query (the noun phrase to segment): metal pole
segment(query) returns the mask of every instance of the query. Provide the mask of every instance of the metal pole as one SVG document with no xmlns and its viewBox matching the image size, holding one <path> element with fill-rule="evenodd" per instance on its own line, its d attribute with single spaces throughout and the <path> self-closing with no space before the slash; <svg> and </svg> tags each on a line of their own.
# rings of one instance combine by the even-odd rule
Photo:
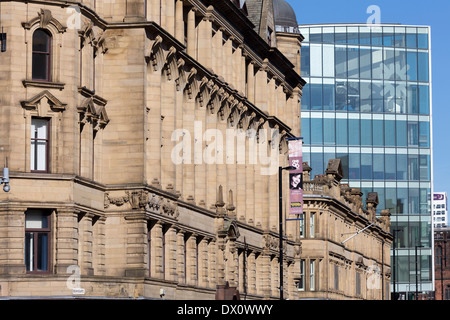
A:
<svg viewBox="0 0 450 320">
<path fill-rule="evenodd" d="M 415 300 L 418 300 L 418 271 L 417 254 L 417 246 L 415 246 L 415 257 L 416 273 L 416 295 Z"/>
<path fill-rule="evenodd" d="M 422 247 L 424 246 L 417 246 L 416 244 L 415 249 L 415 257 L 416 273 L 416 295 L 415 300 L 418 300 L 418 263 L 417 252 L 417 248 Z"/>
<path fill-rule="evenodd" d="M 279 270 L 280 276 L 280 300 L 283 300 L 283 253 L 282 232 L 282 181 L 282 174 L 283 168 L 279 166 L 279 260 L 280 258 L 279 264 L 280 272 Z"/>
<path fill-rule="evenodd" d="M 440 272 L 441 270 L 441 300 L 444 300 L 444 296 L 443 294 L 444 290 L 443 283 L 443 250 L 442 245 L 439 245 L 439 246 L 441 249 L 440 263 L 441 265 Z"/>
<path fill-rule="evenodd" d="M 396 230 L 394 230 L 393 249 L 393 300 L 397 300 L 396 297 Z"/>
<path fill-rule="evenodd" d="M 382 292 L 382 300 L 384 300 L 384 246 L 385 242 L 386 241 L 382 240 L 382 248 L 381 260 L 382 264 L 381 267 L 382 285 L 381 294 Z"/>
</svg>

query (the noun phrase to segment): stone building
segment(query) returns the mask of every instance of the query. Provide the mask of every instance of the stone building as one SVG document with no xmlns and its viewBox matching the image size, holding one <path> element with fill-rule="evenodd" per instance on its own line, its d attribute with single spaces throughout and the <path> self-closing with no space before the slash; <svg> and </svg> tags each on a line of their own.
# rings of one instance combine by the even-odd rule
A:
<svg viewBox="0 0 450 320">
<path fill-rule="evenodd" d="M 0 193 L 0 297 L 68 297 L 72 296 L 122 298 L 209 299 L 228 295 L 216 289 L 229 287 L 243 299 L 275 299 L 279 298 L 278 167 L 288 165 L 286 138 L 301 136 L 300 103 L 304 81 L 300 76 L 300 49 L 303 38 L 295 28 L 295 16 L 283 0 L 223 1 L 201 0 L 91 0 L 75 1 L 41 0 L 0 2 L 0 22 L 6 36 L 6 50 L 0 53 L 0 161 L 8 159 L 11 191 Z M 368 277 L 372 264 L 381 266 L 388 282 L 389 258 L 382 262 L 380 241 L 389 242 L 387 213 L 381 220 L 375 218 L 372 207 L 362 210 L 360 195 L 349 193 L 340 185 L 336 173 L 331 172 L 319 181 L 308 181 L 304 223 L 287 221 L 283 230 L 283 285 L 285 298 L 380 298 L 380 293 L 366 293 L 362 283 L 360 295 L 343 286 L 346 275 Z M 330 232 L 334 229 L 334 218 L 347 233 L 372 222 L 376 223 L 356 241 L 343 245 Z M 332 294 L 329 288 L 332 264 L 339 266 L 340 284 Z M 311 271 L 304 264 L 318 261 L 314 278 L 318 291 L 303 290 L 302 283 L 310 287 Z M 312 212 L 318 214 L 314 239 L 305 231 Z M 288 199 L 288 190 L 283 190 L 284 199 Z"/>
<path fill-rule="evenodd" d="M 363 202 L 363 195 L 359 189 L 351 188 L 346 184 L 339 183 L 343 177 L 343 172 L 340 159 L 329 161 L 325 175 L 320 175 L 311 180 L 310 176 L 311 169 L 308 164 L 304 162 L 304 211 L 300 225 L 300 234 L 302 249 L 300 265 L 302 277 L 298 284 L 300 298 L 343 300 L 349 299 L 380 300 L 390 300 L 391 263 L 390 256 L 390 251 L 393 240 L 390 230 L 390 214 L 388 210 L 382 210 L 379 218 L 376 214 L 378 203 L 378 193 L 370 193 L 366 195 L 365 208 Z"/>
<path fill-rule="evenodd" d="M 64 296 L 185 299 L 215 299 L 217 286 L 236 288 L 245 299 L 270 299 L 279 297 L 278 198 L 278 165 L 287 165 L 287 138 L 300 136 L 300 97 L 304 82 L 295 66 L 300 50 L 301 34 L 276 34 L 272 1 L 262 1 L 265 9 L 255 16 L 257 1 L 167 0 L 34 0 L 0 1 L 1 26 L 6 34 L 6 50 L 0 53 L 0 162 L 8 158 L 11 192 L 0 194 L 0 297 L 60 297 Z M 299 278 L 301 245 L 298 226 L 288 223 L 284 236 L 284 298 L 298 299 L 295 279 Z M 275 45 L 278 40 L 292 42 L 290 59 Z"/>
</svg>

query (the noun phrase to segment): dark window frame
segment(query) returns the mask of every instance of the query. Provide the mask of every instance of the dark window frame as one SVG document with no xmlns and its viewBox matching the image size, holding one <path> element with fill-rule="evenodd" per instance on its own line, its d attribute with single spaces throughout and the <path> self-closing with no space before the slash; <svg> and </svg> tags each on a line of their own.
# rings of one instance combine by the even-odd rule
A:
<svg viewBox="0 0 450 320">
<path fill-rule="evenodd" d="M 52 221 L 51 216 L 51 212 L 47 210 L 39 210 L 42 214 L 42 215 L 46 217 L 47 221 L 47 228 L 27 228 L 25 224 L 25 242 L 28 234 L 33 234 L 33 252 L 34 252 L 32 264 L 33 264 L 33 271 L 26 270 L 26 274 L 47 274 L 51 273 L 51 258 L 52 254 L 51 250 L 52 250 L 51 242 L 52 236 L 51 228 Z M 38 270 L 38 257 L 40 253 L 40 250 L 38 246 L 38 238 L 40 234 L 47 234 L 47 270 Z M 26 263 L 27 260 L 25 256 L 25 264 L 28 269 Z M 30 210 L 27 210 L 26 214 L 30 212 Z M 26 222 L 26 216 L 25 219 Z M 27 244 L 24 245 L 27 246 Z M 25 252 L 26 255 L 26 249 Z"/>
<path fill-rule="evenodd" d="M 31 123 L 32 122 L 33 124 L 33 120 L 43 120 L 47 121 L 47 139 L 42 139 L 34 137 L 30 137 L 30 143 L 33 144 L 33 141 L 36 145 L 35 150 L 35 158 L 34 168 L 37 168 L 37 143 L 40 142 L 45 142 L 46 149 L 45 152 L 45 169 L 43 170 L 35 170 L 31 169 L 32 174 L 33 173 L 49 173 L 49 169 L 50 149 L 50 135 L 51 119 L 49 118 L 32 117 Z M 31 160 L 31 156 L 30 154 L 30 158 Z M 30 151 L 31 153 L 31 148 Z"/>
<path fill-rule="evenodd" d="M 40 28 L 35 30 L 33 34 L 32 45 L 32 62 L 36 55 L 44 55 L 47 66 L 46 64 L 46 72 L 47 72 L 46 76 L 41 75 L 37 74 L 37 70 L 35 70 L 33 61 L 32 64 L 32 80 L 39 81 L 48 82 L 52 81 L 51 69 L 52 61 L 52 35 L 49 31 L 45 29 Z M 47 46 L 46 51 L 35 51 L 34 45 L 36 33 L 39 32 L 46 35 Z"/>
</svg>

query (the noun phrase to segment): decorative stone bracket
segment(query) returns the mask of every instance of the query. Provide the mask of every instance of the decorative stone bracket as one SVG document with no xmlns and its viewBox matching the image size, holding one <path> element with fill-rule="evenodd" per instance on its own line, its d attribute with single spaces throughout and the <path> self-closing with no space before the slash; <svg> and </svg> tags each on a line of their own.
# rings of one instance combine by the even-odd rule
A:
<svg viewBox="0 0 450 320">
<path fill-rule="evenodd" d="M 105 198 L 104 209 L 114 209 L 111 207 L 124 207 L 124 209 L 130 208 L 133 210 L 138 210 L 143 209 L 151 213 L 158 214 L 174 219 L 178 219 L 179 214 L 178 205 L 175 200 L 168 199 L 168 198 L 157 194 L 151 193 L 145 190 L 138 190 L 134 191 L 126 191 L 118 195 L 111 195 L 112 192 L 105 192 Z"/>
<path fill-rule="evenodd" d="M 45 116 L 49 111 L 56 112 L 63 112 L 66 108 L 67 104 L 63 103 L 53 95 L 47 90 L 45 90 L 28 100 L 22 101 L 21 102 L 22 107 L 27 110 L 32 110 L 37 112 L 39 116 Z M 42 102 L 46 100 L 47 104 Z"/>
</svg>

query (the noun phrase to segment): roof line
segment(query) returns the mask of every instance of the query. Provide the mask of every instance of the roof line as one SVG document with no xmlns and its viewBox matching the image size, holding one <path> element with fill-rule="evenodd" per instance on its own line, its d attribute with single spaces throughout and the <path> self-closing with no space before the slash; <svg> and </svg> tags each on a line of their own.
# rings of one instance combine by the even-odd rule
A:
<svg viewBox="0 0 450 320">
<path fill-rule="evenodd" d="M 399 23 L 383 23 L 377 24 L 357 23 L 321 23 L 319 24 L 299 24 L 299 27 L 305 27 L 312 26 L 316 27 L 321 26 L 367 26 L 371 27 L 384 26 L 392 26 L 411 27 L 422 27 L 426 28 L 431 26 L 425 25 L 407 25 Z"/>
</svg>

